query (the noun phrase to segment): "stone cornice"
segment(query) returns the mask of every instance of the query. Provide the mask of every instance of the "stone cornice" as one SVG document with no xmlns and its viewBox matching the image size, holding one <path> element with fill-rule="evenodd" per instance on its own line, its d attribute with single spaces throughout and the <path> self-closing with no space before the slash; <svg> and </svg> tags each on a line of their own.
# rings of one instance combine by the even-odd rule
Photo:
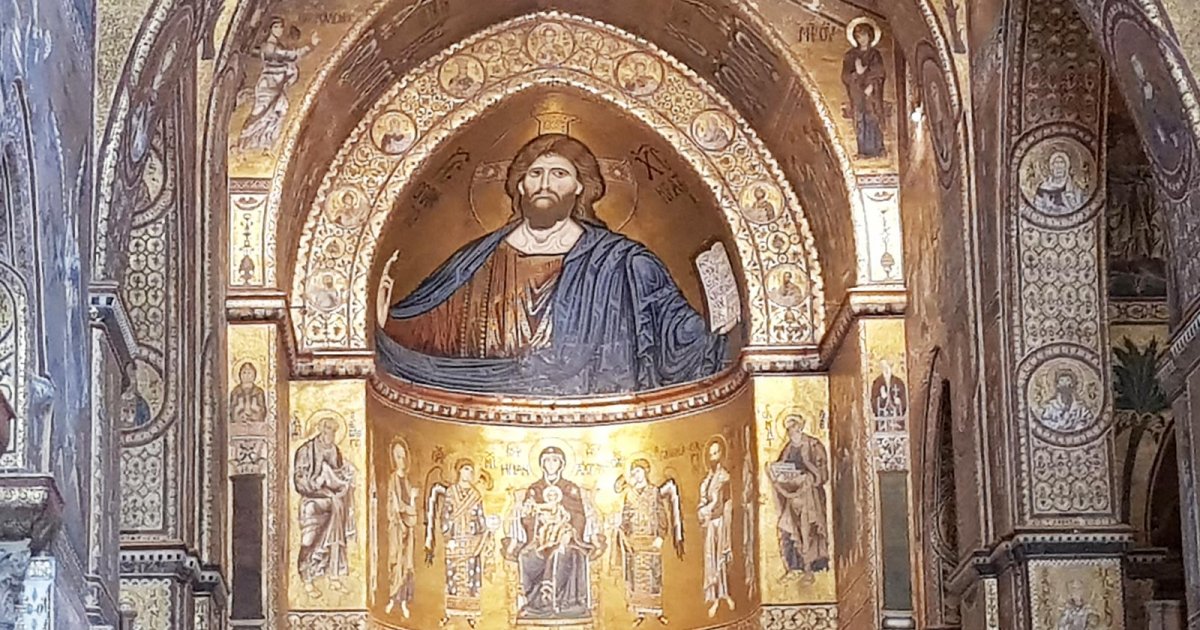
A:
<svg viewBox="0 0 1200 630">
<path fill-rule="evenodd" d="M 1196 340 L 1200 332 L 1200 311 L 1196 311 L 1173 332 L 1167 351 L 1159 360 L 1157 371 L 1161 383 L 1168 400 L 1173 400 L 1183 392 L 1188 376 L 1200 362 L 1200 340 Z"/>
<path fill-rule="evenodd" d="M 204 568 L 200 572 L 198 581 L 195 585 L 195 592 L 199 595 L 203 595 L 209 597 L 217 604 L 219 609 L 224 609 L 228 591 L 226 581 L 222 571 L 217 567 L 209 566 Z"/>
<path fill-rule="evenodd" d="M 231 288 L 226 298 L 226 317 L 230 322 L 259 323 L 282 323 L 287 317 L 288 308 L 286 294 L 274 289 L 266 290 L 250 290 L 242 288 Z"/>
<path fill-rule="evenodd" d="M 201 585 L 204 568 L 195 553 L 176 547 L 127 546 L 121 549 L 119 556 L 120 573 L 122 577 L 164 577 L 195 586 Z"/>
<path fill-rule="evenodd" d="M 1115 526 L 1111 528 L 1098 528 L 1082 531 L 1075 529 L 1023 530 L 989 547 L 977 549 L 965 556 L 946 582 L 949 593 L 961 595 L 981 578 L 999 576 L 1013 567 L 1026 564 L 1029 560 L 1043 558 L 1091 558 L 1124 556 L 1129 552 L 1134 540 L 1133 532 L 1126 526 Z"/>
<path fill-rule="evenodd" d="M 656 420 L 698 412 L 731 399 L 742 392 L 747 383 L 747 372 L 735 367 L 719 374 L 697 382 L 640 393 L 581 399 L 531 398 L 455 393 L 407 383 L 386 375 L 375 375 L 369 381 L 371 389 L 389 406 L 427 417 L 457 421 L 524 426 L 533 425 L 601 425 L 651 419 Z"/>
<path fill-rule="evenodd" d="M 20 540 L 29 539 L 32 551 L 36 553 L 48 547 L 55 537 L 61 523 L 63 502 L 53 478 L 47 475 L 0 475 L 0 540 Z"/>
<path fill-rule="evenodd" d="M 896 317 L 905 315 L 908 300 L 906 288 L 902 285 L 869 285 L 852 288 L 848 291 L 819 346 L 820 363 L 823 369 L 828 367 L 854 324 L 859 319 L 865 317 Z"/>
</svg>

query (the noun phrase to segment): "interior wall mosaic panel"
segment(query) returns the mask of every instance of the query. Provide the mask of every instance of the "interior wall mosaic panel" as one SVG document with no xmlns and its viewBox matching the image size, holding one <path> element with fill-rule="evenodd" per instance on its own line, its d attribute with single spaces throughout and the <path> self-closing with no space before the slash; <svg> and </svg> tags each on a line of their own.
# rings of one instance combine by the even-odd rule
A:
<svg viewBox="0 0 1200 630">
<path fill-rule="evenodd" d="M 728 402 L 676 418 L 606 426 L 519 427 L 454 423 L 415 414 L 372 396 L 369 401 L 373 510 L 369 580 L 373 615 L 399 627 L 428 627 L 445 620 L 465 621 L 481 628 L 625 628 L 637 624 L 706 627 L 756 618 L 760 596 L 755 565 L 759 532 L 754 507 L 756 476 L 752 393 L 747 387 Z"/>
<path fill-rule="evenodd" d="M 229 509 L 231 538 L 236 552 L 240 544 L 247 544 L 260 552 L 256 563 L 244 558 L 253 569 L 248 573 L 239 570 L 239 562 L 236 556 L 231 574 L 231 597 L 235 602 L 233 610 L 258 610 L 269 623 L 273 619 L 285 582 L 276 571 L 262 569 L 277 566 L 281 560 L 286 524 L 280 522 L 280 509 L 285 503 L 285 494 L 279 490 L 292 484 L 281 471 L 280 458 L 288 455 L 278 446 L 290 425 L 285 407 L 281 406 L 280 393 L 287 393 L 286 384 L 281 385 L 276 325 L 267 324 L 229 325 L 227 334 L 228 424 L 229 443 L 227 447 L 228 475 L 254 479 L 260 501 L 257 507 L 261 522 L 250 524 L 239 518 L 236 511 Z M 257 595 L 259 605 L 245 608 L 236 599 Z M 242 580 L 257 580 L 257 590 L 242 584 Z M 254 525 L 253 531 L 245 531 L 245 525 Z M 247 537 L 257 538 L 257 545 L 250 541 Z M 238 500 L 231 496 L 230 507 Z"/>
<path fill-rule="evenodd" d="M 827 377 L 762 376 L 754 380 L 757 450 L 756 493 L 761 535 L 758 544 L 759 554 L 757 570 L 764 604 L 803 604 L 836 602 L 833 474 L 842 463 L 834 460 L 830 442 L 830 423 L 842 420 L 830 418 Z M 863 506 L 854 506 L 859 513 L 868 512 Z"/>
<path fill-rule="evenodd" d="M 852 326 L 829 370 L 830 442 L 833 463 L 833 511 L 835 548 L 834 561 L 837 578 L 838 623 L 840 627 L 877 623 L 880 580 L 875 568 L 878 562 L 877 486 L 872 454 L 873 419 L 866 413 L 866 372 L 862 356 L 867 350 L 861 328 L 862 321 Z"/>
<path fill-rule="evenodd" d="M 369 521 L 372 513 L 371 484 L 373 472 L 369 466 L 365 387 L 361 380 L 291 382 L 289 395 L 290 413 L 288 433 L 290 482 L 287 502 L 282 517 L 287 519 L 287 555 L 278 571 L 288 577 L 287 604 L 289 610 L 362 609 L 367 600 L 375 560 L 367 551 L 372 548 Z"/>
</svg>

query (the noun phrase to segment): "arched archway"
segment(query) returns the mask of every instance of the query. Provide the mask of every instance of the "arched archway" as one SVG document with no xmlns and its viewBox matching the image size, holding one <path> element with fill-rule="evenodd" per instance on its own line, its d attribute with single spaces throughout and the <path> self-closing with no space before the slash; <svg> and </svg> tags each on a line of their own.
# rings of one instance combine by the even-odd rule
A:
<svg viewBox="0 0 1200 630">
<path fill-rule="evenodd" d="M 888 458 L 874 456 L 856 482 L 862 489 L 872 485 L 871 472 L 898 466 L 921 470 L 933 460 L 917 446 L 945 427 L 914 417 L 909 425 L 890 416 L 880 418 L 862 399 L 881 355 L 873 350 L 873 335 L 856 328 L 862 315 L 893 316 L 907 308 L 910 316 L 907 346 L 914 357 L 929 344 L 946 348 L 945 371 L 966 438 L 957 478 L 961 496 L 975 499 L 962 502 L 960 516 L 966 525 L 960 533 L 963 551 L 985 548 L 1022 518 L 1021 512 L 1038 512 L 1017 485 L 1044 483 L 1033 478 L 1008 487 L 990 473 L 996 461 L 1015 461 L 1021 475 L 1038 469 L 1020 462 L 1025 455 L 1050 452 L 1036 445 L 1031 452 L 1009 440 L 1021 433 L 1029 443 L 1055 434 L 1026 429 L 1041 416 L 1032 408 L 1038 404 L 1039 375 L 1076 359 L 1091 366 L 1082 375 L 1096 375 L 1104 386 L 1106 346 L 1100 331 L 1100 341 L 1056 338 L 1054 352 L 1039 353 L 1023 372 L 1018 368 L 1030 353 L 1006 344 L 1022 334 L 1042 335 L 1057 322 L 1010 326 L 1011 320 L 1027 314 L 1023 305 L 1036 299 L 1014 287 L 1026 260 L 1005 255 L 1032 243 L 1018 239 L 1015 245 L 1007 236 L 1014 230 L 1031 239 L 1051 222 L 1047 238 L 1058 238 L 1082 214 L 1067 221 L 1023 221 L 1032 215 L 1014 191 L 1021 187 L 1024 167 L 1036 161 L 1021 152 L 1041 142 L 1066 138 L 1063 124 L 1080 126 L 1067 115 L 1037 133 L 1048 132 L 1033 141 L 1021 131 L 1007 136 L 987 127 L 989 119 L 1006 118 L 1010 122 L 1021 117 L 1010 109 L 1028 108 L 1024 98 L 1046 85 L 1019 84 L 1012 79 L 1033 59 L 1009 41 L 1013 31 L 991 32 L 996 3 L 973 3 L 973 32 L 963 32 L 967 7 L 926 2 L 885 8 L 880 15 L 831 0 L 814 13 L 791 14 L 767 1 L 753 7 L 741 2 L 683 0 L 657 3 L 650 9 L 620 0 L 604 3 L 565 0 L 549 4 L 564 12 L 556 16 L 616 35 L 614 39 L 635 44 L 702 85 L 703 98 L 712 99 L 716 110 L 729 115 L 749 150 L 766 156 L 749 169 L 780 192 L 791 209 L 804 208 L 808 229 L 802 226 L 797 212 L 790 228 L 777 231 L 796 238 L 797 251 L 771 247 L 773 227 L 744 221 L 738 171 L 727 169 L 715 152 L 700 147 L 686 115 L 650 103 L 654 96 L 623 88 L 611 75 L 587 76 L 547 64 L 489 94 L 482 89 L 463 101 L 488 111 L 487 102 L 500 101 L 504 89 L 527 94 L 546 85 L 570 85 L 636 114 L 649 125 L 673 129 L 674 144 L 727 213 L 731 232 L 741 236 L 736 248 L 748 277 L 746 297 L 754 327 L 754 340 L 764 351 L 748 363 L 753 371 L 786 373 L 785 379 L 815 367 L 829 368 L 831 383 L 824 391 L 832 420 L 822 426 L 820 404 L 801 410 L 813 434 L 847 426 L 903 427 L 902 431 L 865 432 L 852 443 L 887 450 Z M 217 289 L 194 297 L 211 308 L 197 319 L 220 320 L 212 313 L 226 307 L 232 328 L 243 327 L 229 345 L 232 354 L 253 358 L 261 374 L 277 372 L 266 364 L 292 366 L 277 373 L 332 380 L 351 375 L 359 377 L 371 370 L 365 351 L 369 346 L 374 277 L 383 261 L 369 249 L 398 200 L 415 192 L 410 183 L 429 163 L 427 158 L 453 138 L 458 125 L 470 124 L 466 119 L 426 127 L 422 139 L 401 150 L 386 170 L 396 176 L 379 175 L 372 211 L 364 229 L 339 233 L 338 237 L 352 236 L 357 259 L 345 261 L 347 289 L 337 308 L 345 317 L 320 319 L 307 310 L 310 278 L 333 269 L 312 264 L 329 248 L 330 224 L 321 224 L 328 203 L 344 186 L 333 173 L 346 172 L 346 165 L 371 153 L 371 126 L 386 109 L 408 116 L 421 105 L 383 92 L 398 81 L 418 81 L 424 69 L 430 85 L 439 84 L 435 65 L 466 53 L 450 47 L 477 32 L 495 33 L 548 5 L 542 2 L 494 3 L 482 8 L 450 0 L 410 2 L 376 2 L 355 15 L 338 15 L 340 8 L 328 7 L 312 24 L 338 21 L 348 27 L 320 54 L 333 53 L 316 66 L 299 66 L 297 73 L 320 76 L 286 93 L 291 109 L 281 143 L 270 152 L 263 172 L 237 172 L 238 155 L 227 151 L 226 136 L 238 134 L 229 122 L 240 80 L 238 67 L 250 69 L 251 78 L 240 87 L 252 88 L 271 16 L 249 3 L 230 3 L 217 18 L 213 12 L 196 11 L 187 38 L 170 35 L 173 16 L 194 15 L 188 3 L 156 3 L 134 50 L 124 86 L 118 89 L 110 129 L 103 147 L 99 242 L 111 232 L 111 243 L 99 247 L 113 254 L 123 249 L 121 209 L 108 215 L 107 210 L 121 193 L 113 183 L 114 156 L 140 152 L 136 123 L 146 115 L 138 107 L 171 88 L 157 84 L 156 63 L 168 57 L 171 40 L 187 40 L 201 30 L 200 38 L 211 39 L 207 27 L 233 24 L 216 65 L 193 64 L 189 53 L 186 72 L 199 77 L 200 101 L 209 103 L 209 148 L 203 187 L 212 196 L 203 200 L 217 218 L 200 226 L 214 254 L 202 280 Z M 853 127 L 841 119 L 855 114 L 845 110 L 841 92 L 847 89 L 836 69 L 809 72 L 808 61 L 841 63 L 842 49 L 807 47 L 794 35 L 811 24 L 807 20 L 845 25 L 851 15 L 881 21 L 897 44 L 895 59 L 888 58 L 888 91 L 897 86 L 895 102 L 888 102 L 901 129 L 897 135 L 898 173 L 865 173 L 862 161 L 852 155 Z M 1134 104 L 1152 102 L 1173 108 L 1178 100 L 1191 135 L 1196 129 L 1192 81 L 1171 27 L 1153 2 L 1054 3 L 1055 16 L 1076 5 L 1091 30 L 1054 24 L 1077 42 L 1082 34 L 1099 33 L 1115 82 Z M 285 494 L 291 465 L 286 451 L 308 437 L 305 413 L 321 405 L 318 392 L 342 392 L 327 398 L 345 402 L 344 392 L 362 384 L 352 378 L 329 390 L 275 376 L 264 382 L 243 383 L 249 401 L 256 387 L 267 390 L 264 400 L 287 401 L 265 405 L 263 426 L 238 428 L 227 454 L 246 475 L 263 474 L 265 487 Z M 863 183 L 873 177 L 902 190 L 899 212 L 904 218 L 904 288 L 871 277 L 868 268 L 878 253 L 865 245 L 861 234 L 879 232 L 861 198 Z M 1160 162 L 1164 187 L 1170 188 L 1176 218 L 1171 234 L 1179 241 L 1189 240 L 1187 187 L 1195 180 L 1183 177 L 1195 146 L 1161 124 L 1162 119 L 1179 128 L 1180 117 L 1146 116 L 1141 111 L 1142 134 Z M 815 299 L 822 291 L 809 289 L 814 298 L 806 307 L 808 320 L 791 331 L 775 329 L 775 317 L 797 309 L 772 304 L 769 294 L 769 272 L 784 263 L 780 255 L 803 257 L 812 286 L 823 290 L 823 306 Z M 821 399 L 808 388 L 799 386 L 786 392 L 763 387 L 760 395 L 776 406 L 755 407 L 756 425 L 732 442 L 744 449 L 770 429 L 778 430 L 779 406 L 794 398 Z M 222 415 L 221 403 L 206 398 L 201 410 L 209 420 L 182 439 L 205 445 L 222 442 L 215 417 Z M 858 603 L 865 615 L 878 616 L 875 604 L 885 586 L 865 576 L 858 591 L 838 590 L 837 598 Z M 780 515 L 767 476 L 746 484 L 762 483 L 764 504 L 759 543 L 771 550 L 772 527 Z M 178 517 L 179 531 L 198 529 L 195 538 L 202 547 L 219 546 L 220 529 L 192 523 L 210 518 Z M 209 360 L 201 369 L 210 394 L 214 399 L 237 385 L 213 386 L 226 380 L 219 360 Z M 1099 165 L 1103 132 L 1090 128 L 1072 136 Z M 202 473 L 181 464 L 182 474 L 208 497 L 220 493 L 221 474 L 202 483 Z M 220 355 L 222 322 L 191 341 L 207 355 Z M 1182 372 L 1193 362 L 1185 351 L 1191 339 L 1188 326 L 1183 326 L 1171 358 Z M 123 282 L 117 257 L 98 256 L 96 278 Z M 145 475 L 148 503 L 160 498 L 157 482 L 172 478 L 171 465 Z M 239 264 L 243 253 L 234 238 L 249 233 L 259 240 L 245 246 L 255 268 L 243 278 Z M 776 616 L 822 623 L 830 611 L 800 608 Z M 964 601 L 996 603 L 995 576 L 985 576 L 977 596 Z M 784 442 L 772 442 L 746 461 L 766 461 L 786 455 Z M 163 495 L 166 515 L 190 513 L 189 499 Z M 1104 249 L 1095 229 L 1087 246 L 1076 251 L 1091 270 L 1090 253 Z M 265 552 L 262 557 L 282 565 L 291 562 L 287 543 L 274 539 L 284 551 Z M 843 340 L 861 344 L 855 364 L 840 353 Z M 863 535 L 862 558 L 878 552 L 874 531 Z M 141 532 L 137 543 L 157 545 L 166 534 Z M 935 385 L 913 383 L 912 400 L 932 392 Z M 245 225 L 238 223 L 241 201 L 254 210 Z M 1047 528 L 1061 525 L 1055 514 L 1036 515 Z M 1120 47 L 1137 38 L 1145 40 L 1128 56 Z M 515 59 L 529 56 L 523 42 L 511 46 Z M 1081 94 L 1066 87 L 1055 91 L 1065 101 Z M 273 513 L 278 525 L 296 516 L 284 510 Z M 1192 273 L 1186 267 L 1194 257 L 1181 258 L 1179 278 Z M 1108 428 L 1107 417 L 1090 428 L 1102 435 Z M 138 589 L 147 599 L 155 596 L 156 585 Z M 226 173 L 235 175 L 227 197 L 224 183 Z M 1058 300 L 1076 307 L 1075 292 Z M 1078 76 L 1105 77 L 1088 67 Z M 161 427 L 151 426 L 141 437 L 152 438 Z M 805 123 L 780 121 L 792 112 Z M 724 383 L 734 391 L 743 383 L 734 378 Z M 187 372 L 181 382 L 192 382 L 190 365 L 178 371 Z M 1172 163 L 1171 145 L 1185 158 Z M 276 587 L 267 589 L 270 596 L 286 598 Z M 1092 525 L 1108 517 L 1087 515 Z M 1096 85 L 1089 85 L 1085 97 L 1094 97 Z M 995 219 L 993 208 L 1004 210 L 1003 219 Z M 1097 329 L 1105 327 L 1104 314 L 1098 315 Z M 665 404 L 686 407 L 689 403 L 670 400 Z M 1096 434 L 1079 438 L 1089 446 Z M 1072 326 L 1091 329 L 1091 320 Z M 226 287 L 233 299 L 222 303 Z M 866 514 L 860 522 L 871 522 L 875 514 Z M 1022 390 L 1015 400 L 1008 399 L 1013 390 Z M 1067 451 L 1079 444 L 1053 446 Z M 1051 478 L 1062 467 L 1049 466 Z M 146 461 L 165 461 L 150 453 Z M 1175 390 L 1183 389 L 1183 379 L 1177 379 Z M 197 122 L 178 133 L 191 133 Z M 765 602 L 772 588 L 763 586 Z M 787 11 L 802 11 L 793 2 Z M 684 123 L 671 122 L 676 113 Z M 228 204 L 228 217 L 219 216 Z M 1075 344 L 1089 347 L 1080 353 Z"/>
<path fill-rule="evenodd" d="M 304 297 L 316 275 L 333 273 L 347 284 L 337 295 L 345 306 L 317 311 L 302 306 L 293 323 L 300 351 L 364 348 L 368 313 L 368 278 L 383 221 L 426 157 L 459 128 L 500 100 L 539 85 L 565 84 L 587 91 L 619 106 L 661 134 L 709 185 L 728 221 L 745 274 L 751 344 L 815 345 L 824 332 L 824 296 L 820 266 L 805 215 L 790 187 L 747 123 L 676 61 L 608 27 L 554 13 L 526 17 L 494 27 L 427 61 L 376 104 L 351 135 L 322 184 L 300 237 L 297 273 L 293 277 L 293 295 Z M 373 207 L 355 236 L 343 237 L 356 244 L 351 268 L 322 267 L 312 255 L 322 249 L 322 236 L 337 231 L 330 202 L 347 187 L 359 192 Z M 806 303 L 799 309 L 768 300 L 767 279 L 782 264 L 806 276 Z M 389 156 L 372 136 L 372 125 L 387 112 L 418 112 L 403 122 L 413 136 L 404 151 Z M 657 86 L 632 95 L 621 83 L 621 62 L 640 54 L 660 72 Z M 544 24 L 568 34 L 570 44 L 558 58 L 535 59 L 537 31 Z M 758 186 L 783 204 L 774 220 L 757 224 L 746 217 Z M 458 94 L 446 81 L 447 69 L 460 62 L 476 64 L 480 84 Z M 776 233 L 788 240 L 777 252 L 770 243 Z M 706 140 L 706 125 L 716 125 L 719 131 Z"/>
</svg>

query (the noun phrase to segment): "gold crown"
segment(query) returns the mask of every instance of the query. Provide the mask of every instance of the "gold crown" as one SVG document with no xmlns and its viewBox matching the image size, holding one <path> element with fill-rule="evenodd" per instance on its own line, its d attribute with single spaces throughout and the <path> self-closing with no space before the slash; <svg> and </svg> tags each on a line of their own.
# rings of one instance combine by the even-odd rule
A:
<svg viewBox="0 0 1200 630">
<path fill-rule="evenodd" d="M 538 122 L 538 135 L 555 133 L 570 135 L 570 127 L 573 122 L 577 121 L 578 117 L 566 111 L 560 95 L 556 94 L 551 94 L 541 100 L 532 112 L 533 116 Z"/>
</svg>

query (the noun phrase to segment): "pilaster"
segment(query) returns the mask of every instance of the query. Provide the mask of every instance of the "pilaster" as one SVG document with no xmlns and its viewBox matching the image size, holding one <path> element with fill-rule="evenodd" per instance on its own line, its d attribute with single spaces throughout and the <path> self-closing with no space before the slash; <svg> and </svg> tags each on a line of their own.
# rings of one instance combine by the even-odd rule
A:
<svg viewBox="0 0 1200 630">
<path fill-rule="evenodd" d="M 1125 628 L 1124 556 L 1133 539 L 1128 527 L 1122 524 L 1113 440 L 1113 407 L 1108 329 L 1104 214 L 1107 71 L 1087 27 L 1071 0 L 1025 0 L 1008 4 L 1002 87 L 992 94 L 999 116 L 977 121 L 981 138 L 994 134 L 998 156 L 979 156 L 980 197 L 999 200 L 998 215 L 981 236 L 988 286 L 996 287 L 995 301 L 986 304 L 983 345 L 987 398 L 994 401 L 985 420 L 994 448 L 983 458 L 991 489 L 982 544 L 951 576 L 952 590 L 963 598 L 964 626 L 1045 629 L 1077 625 Z M 1000 165 L 999 177 L 986 171 L 993 160 Z"/>
</svg>

